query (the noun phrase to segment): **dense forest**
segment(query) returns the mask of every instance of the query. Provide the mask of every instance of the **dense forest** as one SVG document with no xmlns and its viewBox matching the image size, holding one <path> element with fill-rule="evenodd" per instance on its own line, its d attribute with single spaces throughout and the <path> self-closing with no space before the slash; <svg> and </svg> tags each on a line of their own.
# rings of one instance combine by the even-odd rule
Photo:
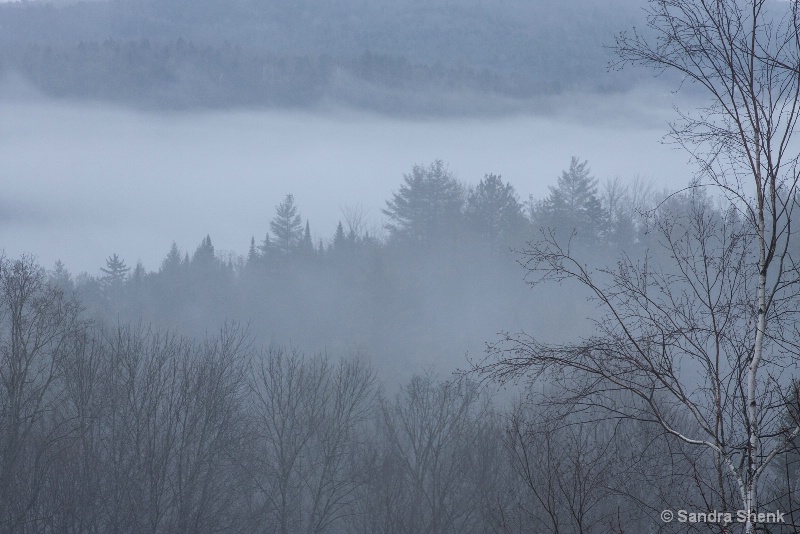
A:
<svg viewBox="0 0 800 534">
<path fill-rule="evenodd" d="M 501 2 L 357 2 L 333 3 L 314 0 L 293 2 L 209 1 L 198 2 L 120 0 L 58 4 L 30 2 L 0 4 L 0 74 L 17 74 L 46 95 L 73 99 L 106 101 L 143 108 L 314 107 L 345 106 L 394 114 L 469 114 L 532 109 L 537 95 L 567 92 L 621 91 L 642 79 L 640 74 L 607 72 L 614 55 L 604 47 L 616 33 L 642 20 L 641 6 L 630 0 L 616 0 L 612 3 L 572 2 L 567 6 L 505 0 Z"/>
<path fill-rule="evenodd" d="M 462 357 L 457 361 L 444 347 L 485 334 L 480 325 L 519 322 L 556 340 L 581 334 L 581 316 L 597 317 L 593 303 L 569 284 L 530 291 L 524 285 L 526 252 L 538 240 L 556 240 L 587 259 L 587 268 L 602 269 L 623 251 L 634 264 L 670 264 L 672 228 L 701 224 L 717 233 L 738 225 L 737 215 L 697 188 L 666 196 L 643 182 L 596 181 L 586 163 L 574 157 L 546 198 L 521 201 L 513 186 L 492 173 L 470 188 L 456 181 L 443 161 L 414 166 L 386 204 L 387 238 L 379 239 L 365 230 L 359 211 L 351 211 L 327 241 L 314 243 L 291 194 L 280 202 L 262 238 L 253 237 L 247 255 L 220 257 L 207 235 L 191 253 L 173 246 L 156 272 L 128 264 L 112 252 L 98 275 L 71 276 L 63 262 L 47 271 L 29 257 L 0 260 L 0 348 L 2 352 L 0 521 L 5 532 L 322 532 L 401 533 L 658 531 L 662 508 L 705 509 L 717 494 L 702 481 L 714 469 L 712 457 L 665 434 L 645 418 L 615 419 L 599 406 L 541 402 L 564 384 L 555 375 L 550 385 L 519 384 L 501 394 Z M 773 464 L 762 499 L 766 506 L 792 511 L 798 456 L 794 450 Z M 642 401 L 622 390 L 603 395 L 622 406 L 638 406 Z M 445 365 L 437 370 L 425 366 L 444 357 Z M 485 355 L 471 355 L 477 369 Z"/>
<path fill-rule="evenodd" d="M 533 303 L 517 263 L 519 250 L 545 228 L 575 229 L 575 239 L 599 260 L 613 260 L 613 250 L 643 248 L 648 239 L 645 221 L 637 214 L 653 208 L 656 197 L 652 185 L 640 180 L 628 185 L 617 179 L 600 186 L 585 162 L 574 159 L 546 198 L 521 200 L 513 185 L 490 173 L 471 187 L 458 181 L 443 161 L 413 166 L 382 211 L 389 221 L 385 228 L 369 228 L 364 209 L 348 208 L 329 238 L 312 242 L 309 212 L 304 220 L 292 194 L 284 198 L 259 236 L 242 236 L 242 242 L 251 242 L 248 252 L 216 254 L 212 236 L 204 236 L 196 247 L 186 249 L 173 244 L 156 271 L 147 271 L 143 265 L 128 265 L 112 251 L 99 272 L 71 277 L 67 265 L 59 264 L 53 273 L 63 289 L 77 291 L 85 306 L 96 316 L 161 325 L 191 336 L 214 330 L 227 320 L 248 324 L 261 343 L 297 343 L 309 351 L 364 350 L 391 376 L 404 376 L 430 365 L 445 373 L 464 365 L 464 355 L 482 354 L 484 342 L 503 329 L 535 328 L 544 332 L 556 329 L 573 313 L 588 314 L 580 301 L 555 313 Z M 565 290 L 554 288 L 538 297 L 555 298 Z"/>
<path fill-rule="evenodd" d="M 466 122 L 550 113 L 552 120 L 533 124 L 555 139 L 567 138 L 598 117 L 631 111 L 619 103 L 652 87 L 686 92 L 665 139 L 689 153 L 691 178 L 662 191 L 646 180 L 596 179 L 586 161 L 574 156 L 544 195 L 525 197 L 497 173 L 466 185 L 440 159 L 411 166 L 381 205 L 382 223 L 375 227 L 363 207 L 344 204 L 338 224 L 315 229 L 296 174 L 281 182 L 299 186 L 272 199 L 256 235 L 242 231 L 247 250 L 220 252 L 210 233 L 165 249 L 159 266 L 130 261 L 128 241 L 109 242 L 106 261 L 92 272 L 71 273 L 69 256 L 43 267 L 32 253 L 10 258 L 0 246 L 0 532 L 23 534 L 187 533 L 382 534 L 703 532 L 788 533 L 799 532 L 800 430 L 800 244 L 793 220 L 800 205 L 800 156 L 794 136 L 800 113 L 800 3 L 769 0 L 648 0 L 645 16 L 638 0 L 572 1 L 482 0 L 196 0 L 0 2 L 0 94 L 9 127 L 0 119 L 0 142 L 29 136 L 3 180 L 26 194 L 0 199 L 0 223 L 36 236 L 80 218 L 80 237 L 108 224 L 136 187 L 147 191 L 143 205 L 164 192 L 171 173 L 154 170 L 151 182 L 115 178 L 123 160 L 104 179 L 120 187 L 110 202 L 88 180 L 75 186 L 84 206 L 104 203 L 105 218 L 75 214 L 60 183 L 116 152 L 80 136 L 101 123 L 38 125 L 47 112 L 8 118 L 54 100 L 83 118 L 94 108 L 125 107 L 125 120 L 158 116 L 157 129 L 133 129 L 122 139 L 140 159 L 198 158 L 170 145 L 140 151 L 136 131 L 168 130 L 174 119 L 203 116 L 214 131 L 221 116 L 280 111 L 287 119 L 361 111 L 400 123 L 448 122 L 455 139 Z M 597 132 L 642 134 L 663 98 L 647 93 L 640 112 L 606 122 Z M 81 152 L 53 170 L 53 181 L 32 185 L 33 160 Z M 204 182 L 191 172 L 184 205 L 214 220 L 222 202 L 198 202 L 192 195 Z M 277 148 L 312 160 L 320 150 L 303 135 L 293 136 Z M 54 125 L 76 136 L 44 148 L 37 136 Z M 264 147 L 253 124 L 225 139 Z M 601 139 L 603 149 L 629 164 L 636 148 L 617 149 Z M 592 97 L 563 115 L 548 109 L 582 96 Z M 567 115 L 580 115 L 580 127 L 554 132 Z M 620 67 L 647 67 L 660 78 L 641 86 L 645 73 Z M 367 146 L 384 170 L 389 152 Z M 155 211 L 144 205 L 136 224 Z M 237 200 L 257 189 L 242 187 Z"/>
</svg>

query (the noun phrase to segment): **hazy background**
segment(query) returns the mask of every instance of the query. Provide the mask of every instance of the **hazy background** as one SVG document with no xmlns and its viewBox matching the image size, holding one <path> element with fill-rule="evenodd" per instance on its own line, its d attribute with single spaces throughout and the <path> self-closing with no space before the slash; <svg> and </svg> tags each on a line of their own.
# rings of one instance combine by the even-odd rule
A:
<svg viewBox="0 0 800 534">
<path fill-rule="evenodd" d="M 81 294 L 91 312 L 106 319 L 142 321 L 196 335 L 228 319 L 250 322 L 260 341 L 298 344 L 303 350 L 362 350 L 389 373 L 413 374 L 436 360 L 445 373 L 464 363 L 465 353 L 477 354 L 502 329 L 548 331 L 576 313 L 589 314 L 579 294 L 565 300 L 555 288 L 546 297 L 563 300 L 561 310 L 542 308 L 542 292 L 533 303 L 512 249 L 535 237 L 540 221 L 530 208 L 546 198 L 573 156 L 587 161 L 598 186 L 594 199 L 605 202 L 603 183 L 616 178 L 629 185 L 637 176 L 652 184 L 651 192 L 682 188 L 692 178 L 685 153 L 661 143 L 675 105 L 694 106 L 690 96 L 671 93 L 675 79 L 652 78 L 638 70 L 616 71 L 610 46 L 616 33 L 644 25 L 643 3 L 637 0 L 587 1 L 346 1 L 298 0 L 292 3 L 249 0 L 116 0 L 106 2 L 4 3 L 0 10 L 0 246 L 11 259 L 30 252 L 49 270 L 60 259 L 72 277 L 54 275 Z M 486 250 L 472 229 L 451 229 L 445 250 L 405 248 L 386 231 L 384 209 L 414 165 L 426 165 L 440 159 L 467 189 L 489 173 L 501 175 L 526 205 L 527 227 Z M 261 246 L 280 203 L 291 193 L 304 223 L 308 221 L 318 258 L 292 258 L 288 268 L 266 251 L 260 265 L 246 259 L 251 237 Z M 107 259 L 114 254 L 139 272 L 129 272 L 124 296 L 108 293 Z M 335 228 L 348 214 L 365 215 L 348 253 L 333 246 Z M 208 234 L 218 261 L 213 271 L 199 271 L 201 242 Z M 174 242 L 185 261 L 175 279 L 161 266 Z M 628 209 L 633 237 L 644 231 Z"/>
<path fill-rule="evenodd" d="M 748 347 L 742 340 L 754 323 L 737 290 L 709 308 L 695 299 L 694 259 L 734 258 L 746 246 L 737 218 L 705 188 L 684 189 L 694 175 L 685 152 L 662 143 L 676 110 L 702 106 L 690 85 L 652 71 L 616 68 L 613 39 L 631 28 L 651 37 L 640 0 L 0 0 L 0 532 L 345 532 L 469 534 L 490 531 L 649 532 L 668 528 L 657 514 L 664 509 L 700 510 L 718 506 L 718 476 L 713 456 L 687 446 L 650 422 L 644 402 L 581 373 L 526 374 L 519 382 L 499 384 L 478 373 L 457 373 L 520 348 L 528 334 L 566 355 L 628 354 L 587 288 L 573 280 L 547 280 L 533 288 L 537 239 L 568 249 L 571 258 L 610 291 L 634 334 L 651 351 L 653 332 L 660 333 L 677 377 L 697 398 L 710 394 L 690 357 L 726 338 L 727 346 Z M 793 449 L 769 476 L 764 509 L 792 510 L 799 454 Z M 703 254 L 678 265 L 667 241 L 690 252 L 700 237 Z M 730 232 L 734 256 L 719 248 L 716 231 Z M 20 327 L 47 336 L 3 341 Z M 726 426 L 750 427 L 726 407 Z M 718 330 L 715 306 L 734 317 Z M 568 343 L 590 340 L 596 351 L 571 348 Z"/>
<path fill-rule="evenodd" d="M 314 242 L 330 240 L 344 208 L 362 207 L 374 235 L 384 224 L 381 210 L 413 165 L 443 159 L 460 181 L 475 185 L 486 173 L 500 174 L 515 186 L 522 199 L 544 197 L 572 156 L 588 159 L 594 175 L 601 180 L 617 176 L 629 181 L 638 174 L 671 189 L 685 185 L 690 177 L 685 154 L 661 143 L 673 95 L 652 87 L 647 90 L 605 96 L 577 95 L 541 98 L 551 103 L 551 113 L 464 118 L 403 119 L 350 110 L 330 111 L 249 110 L 186 112 L 139 112 L 108 105 L 10 97 L 0 104 L 0 171 L 4 184 L 0 207 L 0 241 L 10 257 L 33 252 L 46 267 L 61 259 L 72 271 L 96 274 L 109 255 L 116 252 L 131 265 L 140 259 L 148 270 L 157 269 L 173 241 L 183 249 L 192 249 L 208 233 L 219 250 L 246 254 L 250 235 L 263 240 L 275 207 L 288 192 L 294 194 L 304 220 L 309 218 Z"/>
<path fill-rule="evenodd" d="M 464 363 L 464 353 L 478 354 L 500 329 L 547 330 L 577 313 L 589 313 L 579 295 L 556 311 L 532 302 L 511 249 L 535 237 L 536 217 L 527 201 L 543 202 L 574 156 L 589 162 L 599 200 L 606 180 L 644 178 L 656 190 L 681 188 L 691 180 L 686 155 L 661 142 L 676 103 L 674 79 L 652 79 L 645 71 L 612 69 L 614 35 L 634 27 L 646 32 L 642 1 L 402 0 L 389 1 L 115 0 L 111 1 L 2 3 L 0 12 L 0 247 L 10 259 L 30 252 L 49 270 L 60 259 L 68 272 L 53 276 L 79 293 L 91 312 L 105 319 L 142 321 L 196 335 L 229 318 L 250 323 L 261 342 L 294 343 L 305 350 L 363 350 L 384 372 L 411 375 L 435 361 L 444 373 Z M 414 165 L 426 165 L 441 159 L 461 184 L 474 187 L 487 173 L 500 174 L 526 206 L 527 225 L 486 250 L 472 229 L 451 229 L 445 250 L 405 248 L 386 231 L 384 209 Z M 261 246 L 280 203 L 291 193 L 304 223 L 308 221 L 318 258 L 294 258 L 286 266 L 266 251 L 260 265 L 246 260 L 251 237 Z M 124 296 L 108 292 L 107 259 L 114 253 L 131 269 L 141 262 L 144 269 L 127 272 Z M 347 252 L 332 246 L 337 223 L 356 211 L 365 217 Z M 209 235 L 218 261 L 210 272 L 202 271 L 199 242 Z M 161 266 L 174 242 L 185 261 L 174 279 Z"/>
<path fill-rule="evenodd" d="M 364 209 L 374 236 L 383 230 L 381 210 L 413 165 L 443 159 L 461 182 L 474 185 L 485 173 L 500 174 L 515 186 L 522 199 L 543 197 L 573 155 L 588 160 L 597 179 L 647 177 L 668 188 L 687 184 L 686 157 L 659 144 L 675 99 L 664 83 L 641 71 L 609 69 L 616 59 L 609 47 L 618 32 L 645 26 L 641 0 L 614 0 L 600 4 L 586 0 L 341 1 L 303 0 L 284 2 L 249 0 L 115 0 L 91 2 L 4 2 L 0 9 L 0 242 L 10 257 L 31 251 L 48 267 L 60 257 L 73 272 L 96 273 L 114 251 L 131 264 L 141 259 L 147 269 L 156 269 L 173 241 L 186 251 L 210 233 L 218 250 L 245 253 L 251 234 L 262 240 L 275 207 L 288 192 L 294 194 L 304 219 L 309 219 L 315 243 L 331 239 L 343 207 Z"/>
</svg>

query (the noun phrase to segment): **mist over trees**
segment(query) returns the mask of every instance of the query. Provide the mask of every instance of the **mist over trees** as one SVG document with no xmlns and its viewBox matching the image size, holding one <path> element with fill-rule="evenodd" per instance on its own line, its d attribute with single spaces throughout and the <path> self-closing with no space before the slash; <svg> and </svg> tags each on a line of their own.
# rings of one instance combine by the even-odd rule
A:
<svg viewBox="0 0 800 534">
<path fill-rule="evenodd" d="M 603 313 L 591 334 L 555 344 L 525 333 L 508 333 L 490 347 L 491 356 L 475 369 L 502 381 L 526 376 L 558 383 L 554 391 L 541 396 L 545 404 L 600 411 L 603 419 L 650 422 L 676 444 L 696 456 L 693 478 L 702 490 L 704 509 L 742 512 L 721 520 L 703 519 L 699 523 L 737 523 L 745 533 L 785 528 L 780 509 L 765 517 L 766 506 L 785 501 L 790 489 L 785 483 L 792 475 L 774 477 L 773 473 L 795 448 L 800 429 L 796 408 L 798 400 L 797 363 L 797 239 L 791 223 L 798 200 L 799 158 L 794 137 L 800 99 L 800 12 L 797 3 L 780 5 L 759 0 L 707 2 L 651 1 L 647 12 L 654 37 L 635 32 L 619 34 L 615 45 L 622 61 L 675 72 L 701 88 L 707 98 L 705 107 L 681 114 L 671 129 L 671 139 L 688 150 L 699 170 L 682 206 L 669 196 L 655 211 L 656 246 L 665 253 L 659 261 L 622 254 L 615 266 L 593 268 L 569 242 L 551 231 L 526 246 L 523 262 L 532 285 L 550 281 L 578 283 L 589 291 Z M 558 185 L 584 195 L 592 185 L 575 159 L 569 173 L 565 172 Z M 710 206 L 707 190 L 721 195 L 721 209 Z M 668 509 L 664 522 L 674 519 Z M 569 200 L 551 204 L 569 206 Z"/>
<path fill-rule="evenodd" d="M 194 340 L 152 327 L 119 324 L 104 326 L 84 315 L 78 301 L 63 292 L 40 266 L 24 258 L 0 261 L 0 333 L 2 426 L 0 520 L 4 532 L 477 532 L 497 531 L 536 532 L 551 511 L 540 505 L 517 461 L 521 444 L 506 431 L 503 412 L 494 407 L 486 390 L 467 378 L 445 380 L 428 373 L 417 374 L 398 388 L 384 388 L 371 364 L 361 355 L 309 354 L 288 346 L 257 347 L 247 329 L 229 324 Z M 597 525 L 615 524 L 621 517 L 606 501 L 589 509 Z M 604 436 L 630 455 L 649 444 L 618 440 L 611 434 Z M 569 471 L 576 480 L 596 476 L 596 467 L 573 465 Z M 636 513 L 628 525 L 647 520 Z"/>
<path fill-rule="evenodd" d="M 537 389 L 496 397 L 486 385 L 448 372 L 467 361 L 442 349 L 477 329 L 476 345 L 493 336 L 479 327 L 496 319 L 508 325 L 515 315 L 558 339 L 577 314 L 593 315 L 582 294 L 560 287 L 552 295 L 566 315 L 553 315 L 551 300 L 530 301 L 513 248 L 581 221 L 596 232 L 584 241 L 578 233 L 564 232 L 600 266 L 620 250 L 611 224 L 631 215 L 628 255 L 662 263 L 653 231 L 702 210 L 715 221 L 730 219 L 711 199 L 689 192 L 669 196 L 641 194 L 642 186 L 613 181 L 600 188 L 587 163 L 575 157 L 545 199 L 521 202 L 514 186 L 490 173 L 473 186 L 460 184 L 442 161 L 413 166 L 386 204 L 388 232 L 382 239 L 365 230 L 362 210 L 348 209 L 331 237 L 314 246 L 292 195 L 287 195 L 264 220 L 265 236 L 259 247 L 254 236 L 246 256 L 219 255 L 209 235 L 191 252 L 172 244 L 157 272 L 131 266 L 112 252 L 96 276 L 83 273 L 73 278 L 61 262 L 47 272 L 28 258 L 2 260 L 3 308 L 4 423 L 15 440 L 5 442 L 3 529 L 9 532 L 479 532 L 602 532 L 656 527 L 660 509 L 704 503 L 708 489 L 679 473 L 713 469 L 713 462 L 691 448 L 669 443 L 647 419 L 624 422 L 604 419 L 601 406 L 587 406 L 574 394 L 582 382 L 551 381 L 545 390 L 569 401 L 567 406 L 531 402 Z M 786 469 L 764 495 L 775 503 L 790 499 L 796 469 L 787 457 Z M 621 392 L 607 397 L 619 409 L 645 409 L 637 398 Z M 12 342 L 17 338 L 34 342 L 35 352 Z M 14 405 L 31 411 L 16 417 Z M 18 406 L 15 398 L 36 399 Z"/>
<path fill-rule="evenodd" d="M 342 220 L 322 238 L 313 224 L 314 214 L 305 212 L 290 193 L 263 214 L 263 235 L 241 236 L 248 249 L 236 252 L 217 253 L 212 236 L 206 235 L 196 247 L 185 249 L 174 243 L 156 270 L 129 264 L 112 251 L 96 273 L 71 276 L 66 265 L 55 266 L 51 277 L 65 291 L 75 290 L 89 313 L 98 317 L 158 325 L 194 337 L 217 329 L 226 319 L 246 323 L 260 343 L 297 344 L 307 351 L 364 351 L 378 366 L 393 370 L 388 375 L 404 378 L 428 365 L 443 373 L 464 365 L 464 354 L 481 354 L 484 342 L 506 327 L 522 328 L 533 323 L 540 331 L 555 330 L 570 313 L 586 314 L 590 310 L 577 298 L 559 314 L 544 313 L 540 307 L 532 306 L 514 252 L 535 236 L 542 224 L 565 231 L 576 223 L 570 215 L 550 212 L 551 197 L 570 194 L 567 185 L 558 182 L 547 199 L 522 201 L 513 184 L 494 174 L 487 174 L 471 187 L 458 180 L 443 161 L 412 165 L 382 209 L 386 228 L 372 227 L 364 207 L 342 209 Z M 643 247 L 648 239 L 646 222 L 636 214 L 653 206 L 655 194 L 634 196 L 618 181 L 612 206 L 596 185 L 589 195 L 573 201 L 574 210 L 592 209 L 584 219 L 597 233 L 584 240 L 599 251 L 611 247 Z M 619 222 L 628 217 L 628 241 L 622 244 L 607 222 L 612 212 Z M 595 184 L 587 163 L 583 164 L 585 181 Z M 552 289 L 554 299 L 562 290 Z"/>
<path fill-rule="evenodd" d="M 240 107 L 304 108 L 339 105 L 393 114 L 466 114 L 515 110 L 537 95 L 574 91 L 601 92 L 630 88 L 637 78 L 606 72 L 613 53 L 603 47 L 614 34 L 642 19 L 637 1 L 615 0 L 602 6 L 583 0 L 562 4 L 507 0 L 496 2 L 463 1 L 456 6 L 437 2 L 323 2 L 314 0 L 293 2 L 208 1 L 191 3 L 119 0 L 112 2 L 43 3 L 0 3 L 0 75 L 15 73 L 49 96 L 82 100 L 102 100 L 136 107 L 184 109 Z"/>
<path fill-rule="evenodd" d="M 221 251 L 208 233 L 195 244 L 173 243 L 157 267 L 122 257 L 111 243 L 95 273 L 70 274 L 67 258 L 47 270 L 31 256 L 0 257 L 0 531 L 12 533 L 415 533 L 797 532 L 800 420 L 797 237 L 792 225 L 800 174 L 794 131 L 800 110 L 800 5 L 766 0 L 649 0 L 646 27 L 618 34 L 612 50 L 597 47 L 594 39 L 633 24 L 635 1 L 540 3 L 510 0 L 364 2 L 215 0 L 117 0 L 112 2 L 0 5 L 0 75 L 20 76 L 47 95 L 159 109 L 249 107 L 309 108 L 345 105 L 403 115 L 509 110 L 529 98 L 571 91 L 620 91 L 636 83 L 639 75 L 595 77 L 613 52 L 623 65 L 645 65 L 692 84 L 709 100 L 671 125 L 671 139 L 689 151 L 698 172 L 683 190 L 657 192 L 647 180 L 596 177 L 589 162 L 574 156 L 540 199 L 519 190 L 505 177 L 489 172 L 466 183 L 442 159 L 410 165 L 382 206 L 343 206 L 339 223 L 322 229 L 290 190 L 265 203 L 257 232 L 240 236 L 244 251 Z M 704 514 L 701 520 L 681 520 L 681 511 Z"/>
<path fill-rule="evenodd" d="M 289 193 L 263 215 L 264 238 L 241 236 L 250 246 L 244 254 L 220 253 L 207 234 L 192 251 L 173 243 L 157 270 L 133 267 L 112 250 L 96 274 L 71 275 L 62 261 L 47 272 L 28 257 L 0 261 L 3 429 L 2 526 L 7 532 L 542 532 L 598 532 L 658 529 L 661 509 L 702 508 L 737 490 L 723 475 L 721 486 L 710 484 L 721 471 L 718 459 L 668 431 L 708 432 L 702 408 L 720 389 L 700 386 L 681 399 L 696 410 L 682 414 L 659 402 L 668 392 L 684 392 L 687 367 L 673 368 L 658 347 L 692 349 L 697 367 L 714 360 L 706 335 L 714 328 L 678 323 L 703 317 L 723 321 L 716 334 L 736 361 L 747 361 L 749 329 L 739 327 L 752 308 L 737 275 L 748 271 L 755 241 L 738 211 L 695 185 L 675 194 L 655 193 L 644 181 L 596 180 L 587 161 L 574 157 L 544 198 L 523 201 L 513 184 L 490 172 L 473 185 L 462 184 L 442 160 L 411 167 L 385 204 L 386 233 L 368 227 L 363 208 L 347 208 L 329 237 L 312 242 L 313 213 L 305 213 Z M 449 371 L 481 360 L 481 344 L 517 324 L 558 345 L 546 345 L 517 334 L 505 337 L 521 360 L 503 360 L 493 376 L 503 379 L 528 371 L 536 360 L 563 372 L 499 396 L 472 374 L 452 376 Z M 623 327 L 636 317 L 640 358 L 629 355 L 625 339 L 568 280 L 576 273 L 607 278 L 608 301 L 625 307 Z M 791 436 L 762 476 L 770 482 L 759 487 L 759 502 L 791 509 L 797 470 Z M 775 437 L 794 416 L 791 387 L 768 407 Z M 536 272 L 534 261 L 550 263 L 552 275 L 566 284 L 526 290 Z M 592 346 L 562 344 L 566 331 L 586 335 Z M 632 313 L 652 288 L 650 315 Z M 726 426 L 738 416 L 725 404 L 719 413 Z M 641 370 L 646 364 L 659 370 L 659 387 Z M 585 254 L 571 273 L 568 254 Z M 797 240 L 786 241 L 786 254 L 794 254 Z M 588 317 L 598 322 L 581 325 L 575 317 Z"/>
</svg>

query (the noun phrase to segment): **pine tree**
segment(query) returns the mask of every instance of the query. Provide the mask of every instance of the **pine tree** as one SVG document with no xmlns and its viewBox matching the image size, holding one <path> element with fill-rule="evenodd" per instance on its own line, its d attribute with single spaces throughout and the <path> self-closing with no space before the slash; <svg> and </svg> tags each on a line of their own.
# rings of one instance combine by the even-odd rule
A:
<svg viewBox="0 0 800 534">
<path fill-rule="evenodd" d="M 124 261 L 117 256 L 116 252 L 106 260 L 106 268 L 99 269 L 104 273 L 101 279 L 101 285 L 104 291 L 108 294 L 117 292 L 121 290 L 127 278 L 130 267 L 126 266 Z"/>
<path fill-rule="evenodd" d="M 255 240 L 254 236 L 251 236 L 251 241 L 247 257 L 246 264 L 251 266 L 258 262 L 259 258 L 259 254 L 255 244 Z"/>
<path fill-rule="evenodd" d="M 283 255 L 288 255 L 292 252 L 297 249 L 303 237 L 303 227 L 301 218 L 297 211 L 293 195 L 288 194 L 282 203 L 276 207 L 276 214 L 270 223 L 270 227 L 275 237 L 275 245 L 277 250 Z"/>
<path fill-rule="evenodd" d="M 269 258 L 272 248 L 272 242 L 269 233 L 267 232 L 263 241 L 258 247 L 258 251 L 262 259 Z"/>
<path fill-rule="evenodd" d="M 53 270 L 49 274 L 49 281 L 56 287 L 57 287 L 66 293 L 71 293 L 74 289 L 74 284 L 71 276 L 69 272 L 66 268 L 63 262 L 60 259 L 55 262 Z"/>
<path fill-rule="evenodd" d="M 513 187 L 510 183 L 503 183 L 500 176 L 492 174 L 487 174 L 474 189 L 469 191 L 465 213 L 466 217 L 472 229 L 487 241 L 494 243 L 504 239 L 508 239 L 522 231 L 526 224 L 523 208 Z"/>
<path fill-rule="evenodd" d="M 141 298 L 145 285 L 145 281 L 147 274 L 142 262 L 138 261 L 128 280 L 128 286 L 130 289 L 131 295 L 136 299 Z"/>
<path fill-rule="evenodd" d="M 138 261 L 130 277 L 130 281 L 136 285 L 140 285 L 143 283 L 146 276 L 146 271 L 141 261 Z"/>
<path fill-rule="evenodd" d="M 398 192 L 394 193 L 392 200 L 387 201 L 387 207 L 381 211 L 392 221 L 386 225 L 393 237 L 415 243 L 428 244 L 445 235 L 451 234 L 457 230 L 462 214 L 464 189 L 440 159 L 427 166 L 415 165 L 410 174 L 404 175 L 404 181 Z"/>
<path fill-rule="evenodd" d="M 182 262 L 179 249 L 176 243 L 174 241 L 171 246 L 170 250 L 166 257 L 162 262 L 160 272 L 176 272 L 180 269 Z"/>
<path fill-rule="evenodd" d="M 215 249 L 208 234 L 201 242 L 201 243 L 196 250 L 192 258 L 192 264 L 196 266 L 209 266 L 214 264 L 215 260 Z"/>
<path fill-rule="evenodd" d="M 307 219 L 305 227 L 304 234 L 299 246 L 300 253 L 304 256 L 309 258 L 314 257 L 315 253 L 314 247 L 311 235 L 309 223 Z"/>
<path fill-rule="evenodd" d="M 339 221 L 334 235 L 333 242 L 333 250 L 340 251 L 344 249 L 346 245 L 346 239 L 345 235 L 341 221 Z"/>
<path fill-rule="evenodd" d="M 596 240 L 604 237 L 607 225 L 607 217 L 597 193 L 597 180 L 591 176 L 587 161 L 582 162 L 576 157 L 572 157 L 569 171 L 563 171 L 556 187 L 550 187 L 550 195 L 543 203 L 537 216 L 538 221 L 541 226 L 568 232 L 575 231 L 579 239 L 588 240 Z"/>
</svg>

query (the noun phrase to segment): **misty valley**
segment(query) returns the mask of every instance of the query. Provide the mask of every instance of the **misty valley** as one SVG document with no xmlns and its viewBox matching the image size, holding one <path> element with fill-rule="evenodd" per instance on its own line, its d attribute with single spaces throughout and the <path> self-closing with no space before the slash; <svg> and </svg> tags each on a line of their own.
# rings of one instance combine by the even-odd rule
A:
<svg viewBox="0 0 800 534">
<path fill-rule="evenodd" d="M 7 460 L 18 477 L 7 479 L 7 521 L 24 516 L 20 531 L 79 531 L 91 525 L 104 531 L 473 532 L 503 527 L 529 528 L 534 513 L 566 511 L 567 499 L 585 499 L 593 504 L 569 521 L 572 528 L 604 529 L 649 522 L 647 511 L 671 497 L 654 493 L 647 503 L 634 503 L 622 488 L 647 487 L 653 474 L 665 468 L 654 459 L 653 430 L 643 423 L 621 428 L 609 421 L 590 431 L 577 424 L 599 415 L 584 409 L 569 413 L 529 403 L 523 387 L 499 396 L 471 366 L 485 361 L 484 342 L 496 341 L 501 330 L 522 329 L 561 341 L 592 330 L 578 318 L 596 314 L 586 292 L 568 284 L 529 290 L 522 267 L 529 241 L 558 235 L 599 267 L 614 261 L 619 250 L 640 261 L 657 246 L 659 225 L 703 212 L 711 224 L 722 224 L 728 215 L 714 207 L 713 198 L 688 193 L 668 196 L 645 181 L 597 181 L 585 161 L 574 158 L 544 198 L 521 201 L 513 185 L 490 173 L 470 188 L 458 182 L 443 161 L 413 166 L 382 210 L 388 221 L 383 239 L 371 234 L 362 209 L 345 209 L 332 237 L 315 242 L 292 194 L 278 204 L 263 236 L 253 237 L 246 255 L 219 255 L 209 235 L 193 251 L 170 247 L 156 271 L 129 264 L 113 252 L 97 274 L 71 275 L 63 261 L 46 270 L 30 256 L 3 259 L 0 274 L 7 357 L 17 355 L 18 365 L 8 367 L 3 379 L 16 398 L 15 457 Z M 694 489 L 673 483 L 668 490 L 682 496 Z M 529 429 L 538 428 L 547 441 L 545 450 Z M 541 512 L 523 506 L 543 497 Z M 539 487 L 540 476 L 558 486 Z"/>
<path fill-rule="evenodd" d="M 97 274 L 72 275 L 63 261 L 46 270 L 30 256 L 3 259 L 0 266 L 5 352 L 4 384 L 19 402 L 5 406 L 14 456 L 6 464 L 17 476 L 6 479 L 6 521 L 19 531 L 190 532 L 437 532 L 536 531 L 557 513 L 568 530 L 604 531 L 650 525 L 650 511 L 688 498 L 702 502 L 704 489 L 676 479 L 663 455 L 699 468 L 704 456 L 657 439 L 659 433 L 645 420 L 619 423 L 576 396 L 566 405 L 533 399 L 572 392 L 584 379 L 554 375 L 547 386 L 501 377 L 511 389 L 497 390 L 484 368 L 520 330 L 560 344 L 595 335 L 590 319 L 603 321 L 595 296 L 573 283 L 537 284 L 530 264 L 543 244 L 567 244 L 588 268 L 604 272 L 624 255 L 632 269 L 669 265 L 676 246 L 697 246 L 718 233 L 735 236 L 742 223 L 699 189 L 670 194 L 645 180 L 596 180 L 586 162 L 574 157 L 545 197 L 522 201 L 511 183 L 489 173 L 472 187 L 460 183 L 442 160 L 411 167 L 382 210 L 387 222 L 380 238 L 368 227 L 365 209 L 345 208 L 333 236 L 315 241 L 293 195 L 286 195 L 275 208 L 263 236 L 251 236 L 247 254 L 219 254 L 208 235 L 191 251 L 172 245 L 155 271 L 111 253 Z M 642 409 L 641 401 L 621 390 L 602 394 L 617 405 Z M 791 493 L 778 484 L 773 497 L 778 506 L 791 507 Z M 676 276 L 660 267 L 652 276 Z"/>
<path fill-rule="evenodd" d="M 292 0 L 0 0 L 0 532 L 16 534 L 347 534 L 797 533 L 800 529 L 800 248 L 794 210 L 800 208 L 800 154 L 794 134 L 800 114 L 800 2 L 777 0 L 568 0 Z"/>
</svg>

